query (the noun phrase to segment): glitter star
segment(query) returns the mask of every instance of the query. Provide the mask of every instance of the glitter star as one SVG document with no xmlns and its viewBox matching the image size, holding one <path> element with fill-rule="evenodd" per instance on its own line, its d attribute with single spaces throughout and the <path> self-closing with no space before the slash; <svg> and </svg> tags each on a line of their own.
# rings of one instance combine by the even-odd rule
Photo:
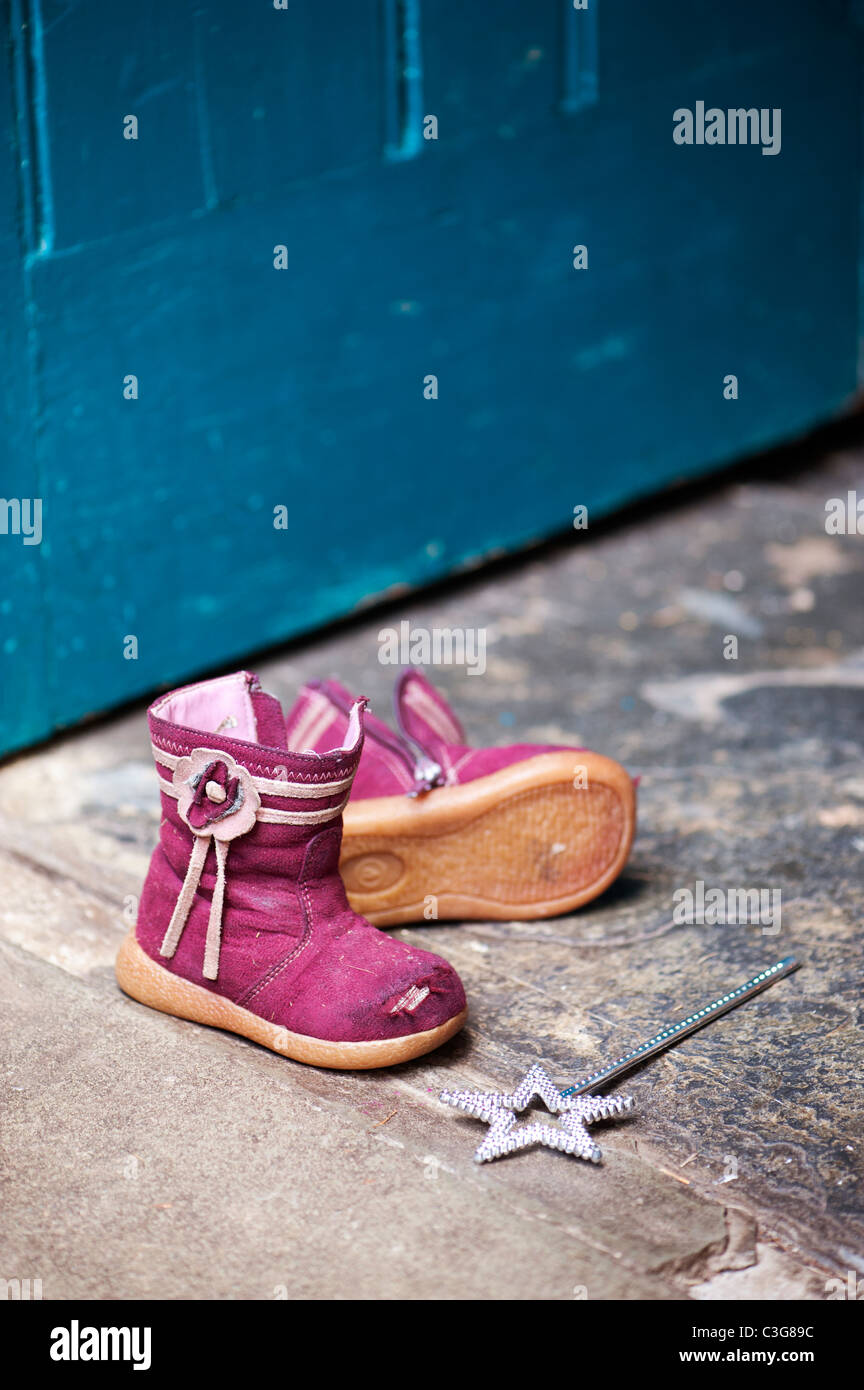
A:
<svg viewBox="0 0 864 1390">
<path fill-rule="evenodd" d="M 603 1155 L 586 1128 L 588 1124 L 619 1115 L 632 1108 L 633 1102 L 631 1097 L 603 1097 L 588 1095 L 564 1097 L 540 1064 L 535 1063 L 513 1093 L 490 1093 L 463 1091 L 441 1093 L 440 1100 L 490 1125 L 488 1133 L 474 1155 L 476 1162 L 488 1161 L 537 1143 L 598 1163 Z M 557 1126 L 535 1122 L 516 1129 L 517 1113 L 526 1109 L 535 1096 L 543 1100 L 548 1110 L 560 1118 Z"/>
</svg>

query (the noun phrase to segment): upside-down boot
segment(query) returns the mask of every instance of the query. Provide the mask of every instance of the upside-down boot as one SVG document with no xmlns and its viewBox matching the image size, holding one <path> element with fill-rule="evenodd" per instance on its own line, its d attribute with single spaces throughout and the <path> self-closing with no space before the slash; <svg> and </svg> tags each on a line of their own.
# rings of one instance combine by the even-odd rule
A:
<svg viewBox="0 0 864 1390">
<path fill-rule="evenodd" d="M 365 747 L 345 818 L 341 868 L 351 904 L 379 927 L 427 919 L 524 919 L 545 917 L 579 908 L 605 890 L 621 872 L 631 849 L 636 817 L 636 784 L 618 762 L 599 754 L 573 747 L 523 744 L 472 749 L 452 708 L 419 670 L 407 669 L 397 681 L 394 704 L 399 734 L 371 715 L 367 718 Z M 292 747 L 322 747 L 346 729 L 353 696 L 335 680 L 307 684 L 288 717 L 288 740 Z"/>
<path fill-rule="evenodd" d="M 121 988 L 136 1000 L 167 1013 L 241 1034 L 290 1058 L 320 1066 L 355 1069 L 392 1065 L 425 1054 L 450 1038 L 466 1020 L 465 996 L 459 976 L 442 958 L 385 936 L 350 908 L 338 870 L 343 812 L 363 749 L 364 699 L 351 703 L 340 744 L 329 751 L 288 751 L 282 709 L 250 673 L 243 672 L 181 688 L 159 699 L 149 710 L 149 726 L 162 803 L 160 836 L 141 896 L 137 927 L 122 944 L 115 967 Z"/>
</svg>

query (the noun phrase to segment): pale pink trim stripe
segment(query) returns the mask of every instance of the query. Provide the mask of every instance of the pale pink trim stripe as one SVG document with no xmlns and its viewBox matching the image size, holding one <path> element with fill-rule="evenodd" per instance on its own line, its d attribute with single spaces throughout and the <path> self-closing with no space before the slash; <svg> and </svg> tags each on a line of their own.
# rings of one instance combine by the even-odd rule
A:
<svg viewBox="0 0 864 1390">
<path fill-rule="evenodd" d="M 353 774 L 343 778 L 326 782 L 312 783 L 298 782 L 280 779 L 267 779 L 253 776 L 252 781 L 258 791 L 263 794 L 286 798 L 321 799 L 351 787 L 353 780 Z M 152 751 L 155 761 L 173 772 L 183 755 L 172 754 L 152 744 Z M 213 752 L 215 758 L 221 756 L 219 750 L 206 750 Z M 166 786 L 162 786 L 168 793 L 177 795 Z"/>
<path fill-rule="evenodd" d="M 409 684 L 404 697 L 407 703 L 419 713 L 439 736 L 446 741 L 459 743 L 462 735 L 449 715 L 421 688 Z"/>
</svg>

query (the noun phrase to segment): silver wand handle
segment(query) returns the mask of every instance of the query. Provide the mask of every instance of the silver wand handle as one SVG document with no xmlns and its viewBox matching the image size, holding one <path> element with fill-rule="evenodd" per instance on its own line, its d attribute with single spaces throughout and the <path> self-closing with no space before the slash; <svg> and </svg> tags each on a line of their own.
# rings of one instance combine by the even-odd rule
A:
<svg viewBox="0 0 864 1390">
<path fill-rule="evenodd" d="M 714 1000 L 678 1023 L 666 1028 L 607 1067 L 595 1072 L 585 1079 L 560 1092 L 563 1097 L 588 1093 L 626 1072 L 643 1060 L 666 1049 L 762 991 L 800 967 L 794 956 L 789 956 L 758 974 L 738 988 Z"/>
</svg>

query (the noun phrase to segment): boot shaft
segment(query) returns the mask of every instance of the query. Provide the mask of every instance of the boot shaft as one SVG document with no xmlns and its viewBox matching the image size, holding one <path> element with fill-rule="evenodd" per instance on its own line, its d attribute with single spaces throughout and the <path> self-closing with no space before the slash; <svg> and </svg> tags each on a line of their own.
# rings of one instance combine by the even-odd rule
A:
<svg viewBox="0 0 864 1390">
<path fill-rule="evenodd" d="M 162 806 L 159 844 L 153 856 L 141 903 L 139 941 L 147 953 L 171 961 L 179 950 L 184 967 L 197 952 L 205 980 L 217 980 L 224 950 L 246 962 L 248 932 L 256 936 L 256 962 L 284 950 L 285 936 L 302 936 L 305 919 L 303 895 L 313 893 L 319 906 L 332 918 L 349 909 L 338 870 L 343 812 L 363 747 L 363 699 L 352 705 L 342 746 L 325 753 L 290 752 L 285 745 L 284 721 L 278 701 L 261 690 L 256 676 L 242 672 L 175 691 L 153 704 L 148 717 Z"/>
</svg>

